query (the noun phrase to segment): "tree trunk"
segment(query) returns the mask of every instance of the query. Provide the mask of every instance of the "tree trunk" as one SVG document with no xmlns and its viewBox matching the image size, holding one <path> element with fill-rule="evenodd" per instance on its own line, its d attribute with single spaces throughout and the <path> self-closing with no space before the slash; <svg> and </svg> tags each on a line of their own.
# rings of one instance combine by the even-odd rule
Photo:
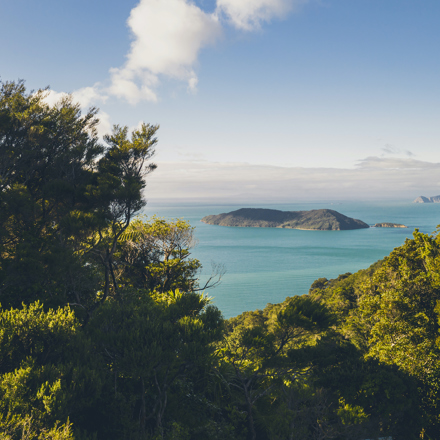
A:
<svg viewBox="0 0 440 440">
<path fill-rule="evenodd" d="M 248 419 L 251 436 L 252 440 L 256 440 L 256 433 L 255 429 L 253 416 L 252 411 L 252 407 L 253 407 L 250 394 L 248 388 L 246 384 L 242 384 L 244 389 L 248 412 Z"/>
</svg>

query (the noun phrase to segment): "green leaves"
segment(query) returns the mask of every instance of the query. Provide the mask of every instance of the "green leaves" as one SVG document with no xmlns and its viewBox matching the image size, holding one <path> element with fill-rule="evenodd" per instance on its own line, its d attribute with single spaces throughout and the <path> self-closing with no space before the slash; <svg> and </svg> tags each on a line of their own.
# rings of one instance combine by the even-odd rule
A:
<svg viewBox="0 0 440 440">
<path fill-rule="evenodd" d="M 439 247 L 434 238 L 415 231 L 413 240 L 407 240 L 405 245 L 395 249 L 385 260 L 381 268 L 376 272 L 359 303 L 359 312 L 364 320 L 368 320 L 370 324 L 369 339 L 369 356 L 373 356 L 387 363 L 398 365 L 407 372 L 422 377 L 429 375 L 440 354 L 435 346 L 435 342 L 439 329 L 436 319 L 435 306 L 440 298 L 440 292 L 436 267 L 440 264 Z"/>
<path fill-rule="evenodd" d="M 198 260 L 190 258 L 190 249 L 197 244 L 193 234 L 194 230 L 188 222 L 182 219 L 167 220 L 153 216 L 149 219 L 138 218 L 132 221 L 130 225 L 119 238 L 120 252 L 117 253 L 117 261 L 119 265 L 121 274 L 119 279 L 121 284 L 128 285 L 139 288 L 146 288 L 158 294 L 178 289 L 184 292 L 196 290 L 198 286 L 196 277 L 201 265 Z"/>
<path fill-rule="evenodd" d="M 412 389 L 412 396 L 401 396 L 401 401 L 413 399 L 412 413 L 416 416 L 411 428 L 415 432 L 424 430 L 431 435 L 440 427 L 437 406 L 440 387 L 438 364 L 440 359 L 440 348 L 437 342 L 440 328 L 438 320 L 438 304 L 440 300 L 440 243 L 438 237 L 423 234 L 416 230 L 413 235 L 413 239 L 407 239 L 403 245 L 393 250 L 390 255 L 367 270 L 346 277 L 314 284 L 311 295 L 320 299 L 331 307 L 339 316 L 339 327 L 344 336 L 357 346 L 367 362 L 379 362 L 381 371 L 375 372 L 370 381 L 379 383 L 386 367 L 398 368 L 402 378 L 397 378 L 397 372 L 390 376 L 412 387 L 416 384 L 419 388 L 417 392 Z M 424 423 L 418 419 L 420 411 L 424 412 Z M 398 432 L 397 424 L 389 432 Z M 387 398 L 383 396 L 382 401 L 386 402 Z"/>
<path fill-rule="evenodd" d="M 26 432 L 29 439 L 55 438 L 67 440 L 72 438 L 69 422 L 60 426 L 60 417 L 67 421 L 67 409 L 72 398 L 72 393 L 66 380 L 70 370 L 69 363 L 72 359 L 72 349 L 75 350 L 75 342 L 79 329 L 79 324 L 70 308 L 44 311 L 41 304 L 37 302 L 20 310 L 0 310 L 0 429 L 5 433 L 9 433 L 11 439 L 19 438 Z"/>
<path fill-rule="evenodd" d="M 141 191 L 145 188 L 145 176 L 154 170 L 157 166 L 146 163 L 154 154 L 157 141 L 155 134 L 160 127 L 142 123 L 141 129 L 133 131 L 130 141 L 128 137 L 128 128 L 115 125 L 113 129 L 113 134 L 105 136 L 104 139 L 109 146 L 104 155 L 100 160 L 98 166 L 98 186 L 102 189 L 100 198 L 111 204 L 111 208 L 108 213 L 111 222 L 123 221 L 127 227 L 133 215 L 145 205 Z"/>
<path fill-rule="evenodd" d="M 0 299 L 5 306 L 19 307 L 22 302 L 28 303 L 40 299 L 50 306 L 74 304 L 88 313 L 102 302 L 96 300 L 96 291 L 102 290 L 104 299 L 116 291 L 113 256 L 117 248 L 118 239 L 128 226 L 133 217 L 145 204 L 143 193 L 145 178 L 156 166 L 148 162 L 155 152 L 157 126 L 144 124 L 129 137 L 127 127 L 115 126 L 112 134 L 105 137 L 107 145 L 102 145 L 98 140 L 96 128 L 98 122 L 96 109 L 91 109 L 85 115 L 81 114 L 80 107 L 69 98 L 64 99 L 54 106 L 47 105 L 45 100 L 46 91 L 40 90 L 35 93 L 27 93 L 23 83 L 1 83 L 0 96 Z M 97 283 L 96 273 L 100 271 L 103 279 L 101 286 Z"/>
<path fill-rule="evenodd" d="M 279 329 L 284 329 L 289 328 L 293 331 L 305 331 L 313 333 L 317 333 L 327 330 L 331 325 L 335 323 L 335 318 L 324 305 L 317 302 L 306 296 L 298 296 L 292 298 L 288 301 L 287 305 L 279 314 L 277 318 Z"/>
<path fill-rule="evenodd" d="M 91 335 L 105 363 L 105 367 L 113 385 L 110 404 L 114 404 L 124 416 L 113 422 L 116 429 L 124 428 L 126 432 L 141 432 L 143 436 L 155 431 L 158 435 L 162 435 L 172 417 L 168 417 L 168 404 L 179 387 L 191 386 L 192 379 L 209 365 L 214 349 L 212 342 L 217 338 L 222 322 L 220 313 L 211 307 L 205 311 L 206 299 L 197 293 L 190 294 L 169 293 L 169 301 L 163 295 L 155 301 L 143 292 L 137 291 L 121 304 L 108 300 L 94 315 L 87 327 L 87 333 Z M 113 429 L 109 425 L 109 433 Z"/>
<path fill-rule="evenodd" d="M 263 311 L 246 312 L 228 322 L 225 340 L 220 344 L 219 361 L 223 368 L 218 370 L 226 372 L 222 376 L 224 382 L 240 406 L 246 408 L 249 431 L 253 439 L 257 438 L 256 422 L 258 406 L 266 404 L 265 412 L 273 410 L 268 402 L 269 398 L 278 405 L 289 386 L 296 386 L 300 377 L 306 376 L 312 360 L 315 347 L 315 335 L 325 333 L 334 320 L 326 307 L 306 296 L 287 298 L 282 304 L 268 305 Z M 286 437 L 294 435 L 288 427 Z"/>
<path fill-rule="evenodd" d="M 74 260 L 71 246 L 78 245 L 74 238 L 77 231 L 64 229 L 63 220 L 73 211 L 86 211 L 92 207 L 85 197 L 86 187 L 92 183 L 98 156 L 102 154 L 103 148 L 98 142 L 95 127 L 98 122 L 95 109 L 91 109 L 86 115 L 81 115 L 79 106 L 66 99 L 51 108 L 44 102 L 45 90 L 28 94 L 22 82 L 16 83 L 2 83 L 0 91 L 0 229 L 0 283 L 1 300 L 4 306 L 20 306 L 22 301 L 29 303 L 39 298 L 57 305 L 63 304 L 77 296 L 71 287 L 62 262 L 66 260 Z M 77 277 L 87 277 L 88 269 L 82 264 L 76 264 Z"/>
</svg>

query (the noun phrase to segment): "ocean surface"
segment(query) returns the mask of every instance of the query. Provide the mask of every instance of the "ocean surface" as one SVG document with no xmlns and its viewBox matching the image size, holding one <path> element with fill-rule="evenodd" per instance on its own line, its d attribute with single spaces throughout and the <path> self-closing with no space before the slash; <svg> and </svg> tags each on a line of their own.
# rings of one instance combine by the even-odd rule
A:
<svg viewBox="0 0 440 440">
<path fill-rule="evenodd" d="M 330 279 L 344 273 L 365 269 L 403 243 L 407 237 L 411 238 L 415 227 L 425 233 L 433 233 L 440 222 L 440 204 L 417 204 L 410 202 L 359 202 L 307 203 L 247 205 L 190 205 L 170 206 L 150 201 L 143 213 L 149 216 L 155 215 L 167 218 L 184 218 L 194 227 L 198 244 L 192 251 L 192 257 L 200 260 L 203 266 L 200 276 L 201 285 L 212 271 L 212 264 L 224 266 L 225 272 L 220 285 L 206 292 L 227 319 L 244 311 L 264 308 L 267 303 L 279 303 L 289 296 L 305 294 L 314 280 L 323 277 Z M 254 207 L 295 211 L 327 208 L 335 210 L 345 215 L 362 220 L 371 225 L 380 222 L 404 223 L 408 229 L 388 228 L 375 228 L 346 231 L 307 231 L 290 229 L 225 227 L 205 224 L 200 221 L 203 216 L 233 211 L 242 207 Z"/>
</svg>

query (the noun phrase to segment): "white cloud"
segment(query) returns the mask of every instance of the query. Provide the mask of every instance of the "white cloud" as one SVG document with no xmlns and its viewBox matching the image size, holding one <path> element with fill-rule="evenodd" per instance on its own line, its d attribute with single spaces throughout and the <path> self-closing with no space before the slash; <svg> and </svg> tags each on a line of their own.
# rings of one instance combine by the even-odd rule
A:
<svg viewBox="0 0 440 440">
<path fill-rule="evenodd" d="M 158 83 L 160 75 L 163 75 L 188 82 L 188 88 L 193 91 L 197 84 L 197 76 L 194 70 L 194 66 L 201 48 L 216 41 L 221 32 L 221 26 L 215 14 L 207 14 L 188 0 L 141 0 L 139 4 L 132 10 L 127 23 L 134 37 L 125 65 L 120 68 L 114 68 L 110 70 L 112 83 L 109 89 L 110 93 L 126 99 L 133 104 L 142 100 L 157 101 L 157 96 L 154 90 Z"/>
<path fill-rule="evenodd" d="M 98 127 L 97 125 L 98 136 L 102 138 L 103 136 L 107 134 L 111 134 L 113 125 L 110 121 L 110 116 L 107 112 L 100 111 L 98 115 L 100 121 Z"/>
<path fill-rule="evenodd" d="M 88 108 L 95 105 L 99 102 L 105 102 L 108 98 L 102 92 L 99 84 L 95 84 L 94 86 L 90 87 L 85 87 L 77 90 L 72 93 L 73 99 L 74 101 L 79 103 L 82 108 Z"/>
<path fill-rule="evenodd" d="M 307 2 L 309 0 L 217 0 L 217 13 L 224 14 L 235 27 L 248 31 L 260 28 L 262 22 L 266 22 L 276 18 L 283 18 L 292 10 Z"/>
<path fill-rule="evenodd" d="M 44 99 L 44 100 L 48 105 L 53 106 L 55 105 L 62 100 L 69 97 L 69 94 L 64 92 L 57 92 L 53 90 L 49 90 L 46 95 Z"/>
<path fill-rule="evenodd" d="M 152 87 L 157 86 L 158 80 L 157 76 L 147 72 L 142 72 L 143 74 L 140 81 L 140 86 L 136 82 L 136 72 L 126 68 L 124 69 L 110 68 L 111 78 L 111 87 L 108 89 L 109 93 L 118 97 L 126 99 L 129 103 L 134 104 L 140 101 L 144 100 L 153 102 L 157 102 L 157 96 Z"/>
<path fill-rule="evenodd" d="M 194 93 L 197 89 L 198 79 L 195 75 L 194 77 L 190 78 L 188 82 L 188 90 Z"/>
<path fill-rule="evenodd" d="M 56 104 L 63 99 L 67 98 L 71 95 L 73 102 L 80 104 L 81 109 L 87 109 L 92 106 L 95 106 L 99 101 L 104 102 L 106 101 L 107 97 L 100 89 L 100 84 L 95 84 L 94 86 L 81 88 L 69 94 L 65 92 L 57 92 L 53 90 L 49 90 L 45 98 L 45 102 L 52 106 Z"/>
<path fill-rule="evenodd" d="M 197 89 L 198 79 L 195 69 L 199 53 L 203 47 L 214 43 L 222 33 L 222 19 L 226 19 L 239 29 L 252 30 L 260 27 L 263 22 L 276 18 L 283 18 L 289 11 L 311 0 L 217 0 L 217 7 L 215 13 L 207 13 L 194 4 L 192 0 L 140 0 L 139 4 L 131 10 L 127 23 L 133 38 L 124 66 L 109 69 L 110 77 L 110 85 L 105 89 L 100 83 L 74 91 L 71 96 L 85 108 L 100 101 L 105 102 L 109 95 L 124 99 L 134 105 L 141 101 L 158 102 L 157 91 L 162 76 L 187 82 L 187 92 L 194 93 Z M 68 94 L 51 91 L 46 101 L 53 104 Z"/>
<path fill-rule="evenodd" d="M 53 90 L 47 91 L 44 101 L 51 106 L 57 105 L 62 100 L 71 97 L 73 102 L 79 104 L 82 111 L 85 112 L 91 107 L 95 105 L 100 101 L 104 102 L 108 98 L 100 92 L 99 85 L 96 84 L 92 87 L 87 87 L 76 90 L 70 94 L 63 92 L 57 92 Z M 111 132 L 112 126 L 110 119 L 110 115 L 105 112 L 100 111 L 98 115 L 99 121 L 100 121 L 97 127 L 98 135 L 101 137 Z"/>
</svg>

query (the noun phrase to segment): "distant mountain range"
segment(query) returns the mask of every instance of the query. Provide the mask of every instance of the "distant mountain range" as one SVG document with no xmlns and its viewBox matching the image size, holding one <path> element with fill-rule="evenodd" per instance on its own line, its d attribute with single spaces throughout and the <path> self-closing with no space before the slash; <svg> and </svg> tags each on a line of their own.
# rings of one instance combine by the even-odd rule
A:
<svg viewBox="0 0 440 440">
<path fill-rule="evenodd" d="M 438 196 L 429 197 L 421 196 L 417 197 L 414 201 L 414 203 L 440 203 L 440 195 L 436 195 Z"/>
<path fill-rule="evenodd" d="M 249 227 L 262 227 L 285 228 L 315 230 L 348 230 L 365 228 L 369 228 L 369 225 L 360 220 L 354 219 L 346 216 L 336 211 L 327 209 L 322 209 L 307 211 L 283 211 L 270 209 L 254 208 L 243 208 L 232 212 L 215 215 L 211 215 L 204 217 L 201 221 L 208 224 L 224 226 Z"/>
</svg>

